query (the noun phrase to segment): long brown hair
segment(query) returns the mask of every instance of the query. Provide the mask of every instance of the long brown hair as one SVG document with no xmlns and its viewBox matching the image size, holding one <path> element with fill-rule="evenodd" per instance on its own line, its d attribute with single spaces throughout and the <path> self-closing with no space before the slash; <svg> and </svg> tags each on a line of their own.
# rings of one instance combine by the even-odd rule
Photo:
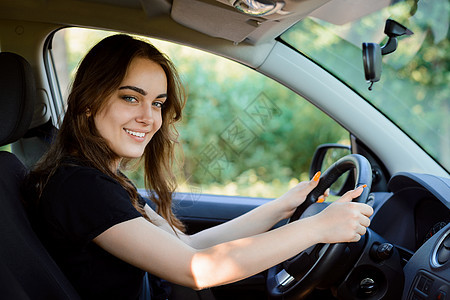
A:
<svg viewBox="0 0 450 300">
<path fill-rule="evenodd" d="M 97 169 L 118 181 L 128 193 L 135 208 L 147 219 L 144 209 L 138 202 L 138 193 L 134 186 L 126 177 L 110 170 L 111 162 L 119 158 L 108 146 L 106 141 L 98 132 L 95 126 L 93 118 L 104 106 L 108 98 L 120 85 L 133 58 L 138 57 L 146 58 L 159 64 L 164 70 L 167 80 L 167 97 L 162 112 L 162 125 L 146 147 L 142 158 L 145 166 L 145 183 L 150 199 L 156 204 L 158 213 L 173 227 L 184 230 L 184 226 L 174 215 L 172 209 L 172 194 L 177 186 L 172 170 L 172 165 L 174 161 L 174 150 L 178 135 L 174 123 L 181 119 L 182 111 L 185 101 L 185 93 L 176 70 L 170 60 L 152 45 L 127 35 L 120 34 L 107 37 L 93 47 L 83 59 L 77 71 L 68 100 L 67 112 L 54 142 L 47 153 L 43 156 L 29 176 L 30 185 L 36 188 L 37 200 L 41 196 L 47 182 L 66 157 L 73 156 L 81 160 L 86 164 Z"/>
</svg>

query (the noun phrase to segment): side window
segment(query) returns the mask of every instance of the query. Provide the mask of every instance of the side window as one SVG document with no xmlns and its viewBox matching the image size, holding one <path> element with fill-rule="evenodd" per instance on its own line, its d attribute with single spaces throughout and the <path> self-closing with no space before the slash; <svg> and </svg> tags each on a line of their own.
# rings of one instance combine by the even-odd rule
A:
<svg viewBox="0 0 450 300">
<path fill-rule="evenodd" d="M 0 146 L 0 151 L 4 151 L 11 152 L 11 146 L 9 143 L 8 145 Z"/>
<path fill-rule="evenodd" d="M 340 143 L 349 145 L 349 133 L 334 121 L 297 94 L 271 79 L 247 67 L 224 58 L 184 46 L 152 39 L 150 42 L 163 52 L 167 54 L 176 65 L 188 93 L 188 98 L 182 121 L 178 127 L 182 149 L 184 165 L 177 172 L 180 192 L 249 196 L 275 198 L 300 181 L 308 179 L 309 165 L 314 151 L 317 146 L 324 143 Z M 67 83 L 71 81 L 79 61 L 92 45 L 110 33 L 84 29 L 65 29 L 56 33 L 55 39 L 64 39 L 64 44 L 59 51 L 63 51 L 66 59 L 55 64 L 65 64 L 66 74 L 58 74 L 58 78 L 64 78 Z M 139 188 L 143 188 L 143 179 L 140 169 L 127 173 Z M 68 91 L 68 85 L 60 87 L 62 91 Z"/>
</svg>

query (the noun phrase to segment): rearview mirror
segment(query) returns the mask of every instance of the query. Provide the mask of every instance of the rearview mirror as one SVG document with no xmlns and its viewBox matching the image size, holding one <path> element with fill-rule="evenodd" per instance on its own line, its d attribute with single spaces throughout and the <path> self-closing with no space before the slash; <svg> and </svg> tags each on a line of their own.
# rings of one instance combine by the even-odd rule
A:
<svg viewBox="0 0 450 300">
<path fill-rule="evenodd" d="M 362 46 L 363 61 L 365 77 L 366 81 L 370 82 L 369 90 L 371 90 L 374 83 L 380 80 L 382 68 L 382 55 L 386 55 L 395 51 L 397 47 L 397 37 L 404 35 L 411 35 L 414 33 L 406 28 L 406 27 L 391 19 L 386 20 L 384 32 L 389 38 L 385 45 L 381 46 L 376 43 L 363 43 Z"/>
<path fill-rule="evenodd" d="M 381 55 L 382 57 L 381 49 L 380 45 L 375 43 L 362 43 L 363 60 L 365 77 L 366 81 L 371 82 L 370 90 L 373 83 L 379 81 L 381 76 L 382 68 L 382 62 Z"/>
</svg>

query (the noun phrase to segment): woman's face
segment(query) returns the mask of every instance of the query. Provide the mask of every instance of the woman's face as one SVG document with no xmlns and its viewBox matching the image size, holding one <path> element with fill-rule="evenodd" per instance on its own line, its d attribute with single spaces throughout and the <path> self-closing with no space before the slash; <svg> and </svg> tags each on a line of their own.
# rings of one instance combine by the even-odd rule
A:
<svg viewBox="0 0 450 300">
<path fill-rule="evenodd" d="M 137 57 L 132 60 L 124 78 L 118 88 L 109 98 L 104 106 L 94 117 L 95 125 L 100 134 L 107 142 L 112 151 L 121 158 L 138 158 L 142 155 L 146 146 L 154 135 L 159 129 L 162 123 L 162 117 L 161 113 L 162 107 L 167 98 L 167 79 L 165 73 L 160 65 L 148 59 Z"/>
</svg>

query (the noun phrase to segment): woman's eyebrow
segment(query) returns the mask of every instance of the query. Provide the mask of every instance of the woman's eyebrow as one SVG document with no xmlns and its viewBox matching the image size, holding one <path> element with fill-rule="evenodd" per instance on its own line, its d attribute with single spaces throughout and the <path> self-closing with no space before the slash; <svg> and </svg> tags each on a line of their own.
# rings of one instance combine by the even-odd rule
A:
<svg viewBox="0 0 450 300">
<path fill-rule="evenodd" d="M 120 89 L 118 90 L 129 89 L 130 89 L 139 93 L 143 95 L 144 96 L 148 95 L 146 94 L 148 93 L 144 90 L 138 87 L 132 86 L 123 86 L 118 88 Z"/>
<path fill-rule="evenodd" d="M 155 98 L 157 99 L 162 98 L 167 98 L 167 93 L 164 93 L 159 95 Z"/>
</svg>

